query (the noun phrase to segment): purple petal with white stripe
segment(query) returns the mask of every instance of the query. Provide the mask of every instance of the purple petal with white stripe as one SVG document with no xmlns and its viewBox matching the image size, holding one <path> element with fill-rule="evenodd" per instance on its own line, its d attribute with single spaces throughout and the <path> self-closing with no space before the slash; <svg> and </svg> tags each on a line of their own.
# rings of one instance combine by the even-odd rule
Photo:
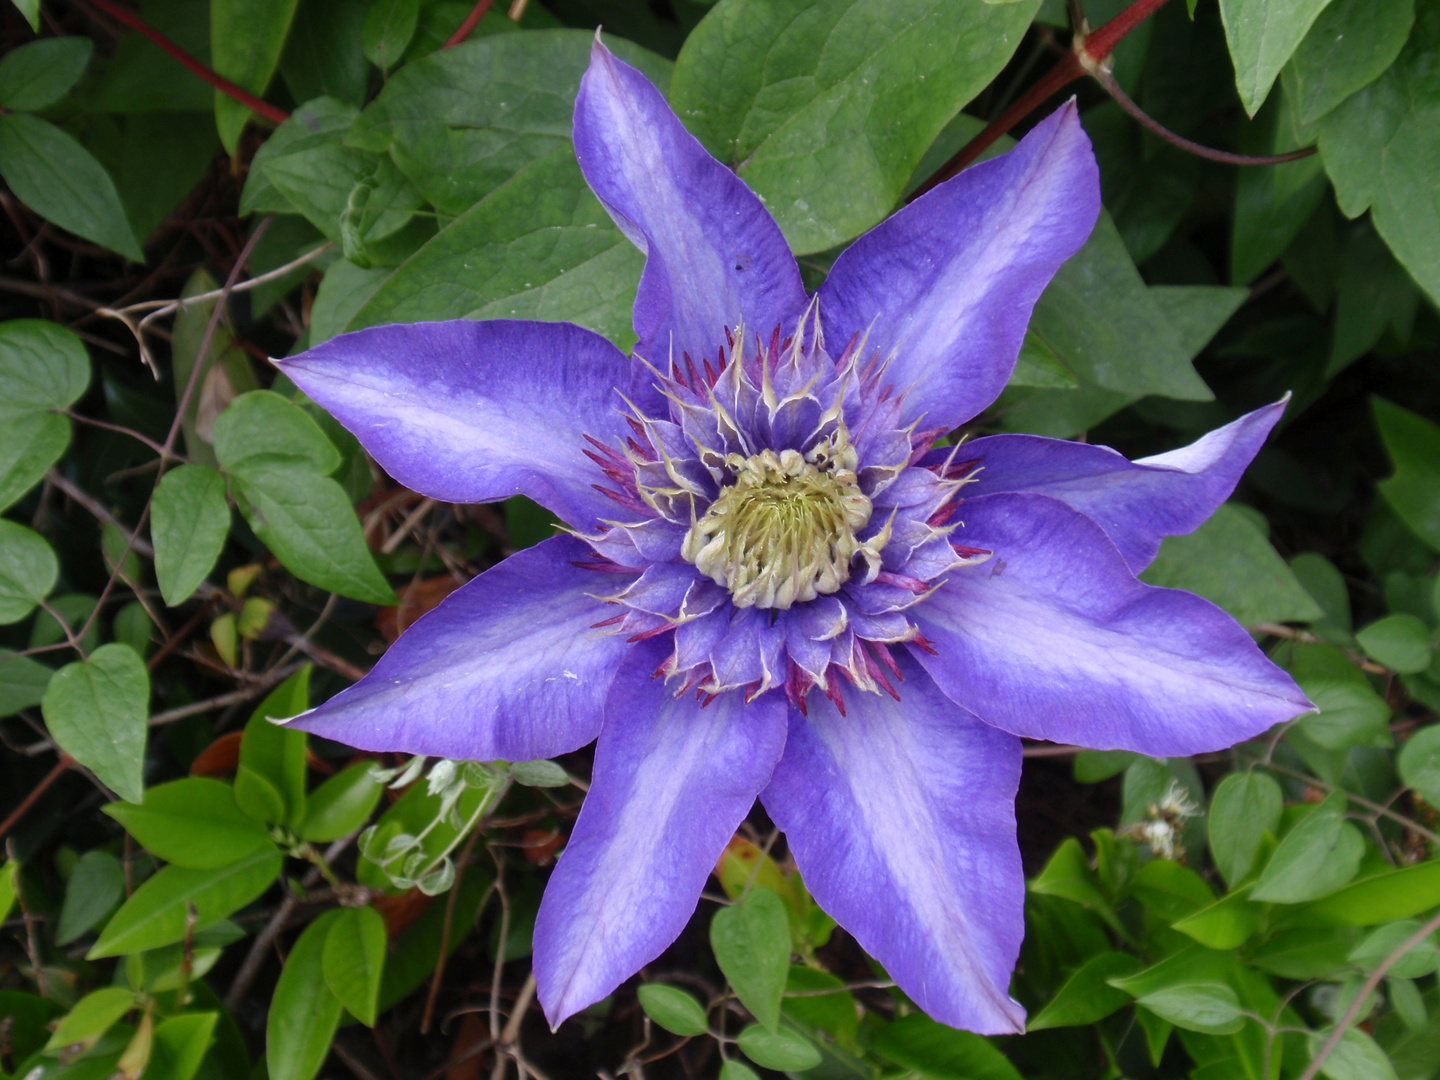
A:
<svg viewBox="0 0 1440 1080">
<path fill-rule="evenodd" d="M 974 416 L 994 400 L 1010 377 L 1035 301 L 1063 262 L 1082 246 L 1098 217 L 1100 202 L 1098 170 L 1073 100 L 1040 123 L 1008 153 L 973 166 L 926 194 L 855 241 L 839 258 L 819 291 L 821 318 L 827 341 L 841 347 L 855 334 L 868 334 L 867 347 L 894 357 L 888 375 L 897 389 L 909 391 L 904 415 L 907 422 L 924 416 L 924 427 L 952 428 Z"/>
<path fill-rule="evenodd" d="M 966 444 L 958 455 L 981 465 L 973 481 L 963 489 L 967 498 L 997 492 L 1034 492 L 1057 498 L 1096 521 L 1114 541 L 1132 571 L 1139 574 L 1154 558 L 1164 537 L 1189 533 L 1200 526 L 1230 494 L 1284 411 L 1287 399 L 1254 411 L 1178 450 L 1132 462 L 1109 448 L 1027 435 L 1001 435 L 981 438 Z"/>
<path fill-rule="evenodd" d="M 1006 991 L 1023 935 L 1024 881 L 1015 833 L 1014 801 L 1022 765 L 1019 739 L 984 725 L 947 699 L 913 661 L 901 657 L 902 702 L 874 694 L 847 694 L 847 715 L 841 716 L 830 701 L 812 694 L 807 718 L 792 710 L 785 752 L 761 801 L 783 832 L 807 886 L 823 909 L 839 921 L 923 1010 L 941 1022 L 992 1035 L 1023 1031 L 1024 1010 Z"/>
<path fill-rule="evenodd" d="M 570 564 L 587 557 L 587 547 L 570 537 L 556 537 L 512 556 L 457 590 L 408 629 L 362 680 L 292 722 L 295 727 L 362 749 L 422 754 L 466 760 L 531 760 L 572 751 L 595 739 L 615 670 L 633 645 L 589 628 L 608 613 L 593 597 L 597 575 Z"/>
<path fill-rule="evenodd" d="M 615 448 L 629 433 L 619 392 L 657 408 L 647 375 L 601 336 L 572 324 L 506 320 L 482 322 L 457 321 L 388 325 L 341 335 L 295 357 L 276 362 L 282 371 L 354 434 L 393 478 L 421 493 L 446 502 L 477 503 L 526 494 L 577 528 L 588 529 L 622 511 L 592 485 L 606 481 L 603 471 L 584 456 L 586 434 Z"/>
<path fill-rule="evenodd" d="M 705 708 L 690 695 L 677 699 L 653 673 L 669 650 L 653 643 L 639 646 L 616 676 L 597 747 L 592 782 L 571 838 L 551 877 L 536 920 L 534 966 L 540 1002 L 552 1026 L 603 997 L 670 945 L 688 922 L 715 861 L 769 779 L 784 744 L 786 704 L 781 694 L 770 694 L 745 706 L 741 694 L 722 694 Z"/>
<path fill-rule="evenodd" d="M 1013 734 L 1102 749 L 1126 749 L 1154 756 L 1186 756 L 1232 746 L 1313 708 L 1293 680 L 1266 658 L 1244 629 L 1218 607 L 1190 593 L 1145 585 L 1134 578 L 1117 548 L 1095 521 L 1046 495 L 1002 493 L 967 500 L 960 509 L 965 525 L 954 534 L 958 541 L 994 552 L 990 561 L 951 570 L 944 585 L 911 612 L 937 654 L 915 654 L 949 698 L 987 723 Z"/>
<path fill-rule="evenodd" d="M 742 322 L 768 339 L 775 327 L 789 335 L 807 302 L 798 267 L 781 232 L 761 202 L 731 170 L 714 159 L 684 127 L 656 88 L 637 70 L 617 59 L 597 40 L 576 101 L 574 131 L 575 150 L 585 178 L 620 227 L 647 257 L 634 308 L 637 352 L 661 368 L 687 351 L 697 365 L 725 344 L 725 330 Z"/>
</svg>

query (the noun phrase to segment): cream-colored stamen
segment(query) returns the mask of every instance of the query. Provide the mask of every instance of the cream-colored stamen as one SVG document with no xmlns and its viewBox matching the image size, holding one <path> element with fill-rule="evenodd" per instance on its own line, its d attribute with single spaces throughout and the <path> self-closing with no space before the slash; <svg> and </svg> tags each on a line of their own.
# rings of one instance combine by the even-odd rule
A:
<svg viewBox="0 0 1440 1080">
<path fill-rule="evenodd" d="M 872 502 L 859 488 L 856 473 L 857 456 L 843 427 L 804 455 L 795 450 L 766 451 L 747 457 L 731 453 L 725 463 L 735 482 L 723 488 L 702 518 L 692 524 L 682 546 L 682 556 L 714 581 L 729 588 L 735 606 L 784 609 L 838 591 L 850 577 L 852 560 L 858 555 L 873 565 L 889 537 L 888 527 L 863 544 L 855 535 L 871 518 Z"/>
</svg>

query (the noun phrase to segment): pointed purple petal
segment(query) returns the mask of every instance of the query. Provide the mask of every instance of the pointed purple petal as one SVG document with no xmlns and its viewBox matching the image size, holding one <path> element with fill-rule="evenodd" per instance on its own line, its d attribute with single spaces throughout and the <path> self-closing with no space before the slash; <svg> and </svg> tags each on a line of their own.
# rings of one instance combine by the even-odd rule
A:
<svg viewBox="0 0 1440 1080">
<path fill-rule="evenodd" d="M 1002 493 L 965 500 L 955 541 L 995 552 L 990 560 L 950 572 L 944 585 L 911 612 L 938 654 L 915 653 L 945 694 L 987 723 L 1017 735 L 1102 749 L 1125 749 L 1159 757 L 1214 751 L 1238 743 L 1312 708 L 1293 680 L 1265 657 L 1242 627 L 1216 606 L 1190 593 L 1147 586 L 1136 580 L 1100 525 L 1058 500 L 1043 495 Z"/>
<path fill-rule="evenodd" d="M 782 831 L 808 888 L 818 901 L 928 1014 L 944 1023 L 991 1035 L 1023 1031 L 1024 1009 L 1008 996 L 1007 987 L 1023 934 L 1024 881 L 1015 833 L 1014 802 L 1022 766 L 1019 739 L 986 726 L 944 697 L 914 661 L 902 658 L 901 700 L 848 690 L 844 717 L 819 693 L 808 696 L 809 719 L 793 711 L 784 754 L 761 801 Z"/>
<path fill-rule="evenodd" d="M 1096 221 L 1100 207 L 1098 171 L 1073 100 L 1040 123 L 1008 153 L 973 166 L 909 205 L 858 239 L 840 256 L 819 292 L 822 325 L 832 349 L 842 348 L 854 334 L 868 334 L 867 346 L 885 356 L 895 353 L 888 375 L 897 390 L 910 390 L 904 415 L 907 422 L 924 415 L 924 427 L 954 427 L 977 414 L 994 399 L 1010 377 L 1034 303 L 1062 263 L 1081 247 Z"/>
<path fill-rule="evenodd" d="M 778 325 L 788 335 L 807 301 L 797 265 L 779 229 L 761 202 L 731 170 L 714 159 L 685 129 L 656 88 L 641 73 L 616 58 L 597 40 L 576 101 L 574 131 L 575 152 L 588 182 L 622 230 L 648 256 L 633 311 L 638 353 L 660 367 L 688 352 L 697 366 L 725 343 L 725 330 L 742 322 L 767 340 Z"/>
<path fill-rule="evenodd" d="M 597 748 L 592 783 L 571 838 L 547 886 L 534 929 L 534 965 L 539 999 L 552 1026 L 600 999 L 671 944 L 688 921 L 717 858 L 767 782 L 784 745 L 786 705 L 781 694 L 768 694 L 745 706 L 742 694 L 722 694 L 705 709 L 689 695 L 677 701 L 662 680 L 650 678 L 668 649 L 653 643 L 638 649 L 616 676 Z"/>
<path fill-rule="evenodd" d="M 365 678 L 293 722 L 293 726 L 361 749 L 425 754 L 464 760 L 531 760 L 576 750 L 596 737 L 614 671 L 633 645 L 590 627 L 607 616 L 606 607 L 590 597 L 602 575 L 571 566 L 571 561 L 585 558 L 588 548 L 570 537 L 555 537 L 512 556 L 458 590 L 404 632 Z"/>
<path fill-rule="evenodd" d="M 1230 494 L 1284 411 L 1285 400 L 1250 413 L 1183 448 L 1168 453 L 1131 462 L 1109 448 L 1027 435 L 1003 435 L 981 438 L 966 444 L 959 456 L 978 459 L 981 469 L 962 492 L 967 498 L 997 492 L 1034 492 L 1055 497 L 1099 523 L 1118 547 L 1132 571 L 1138 574 L 1154 559 L 1163 537 L 1190 533 L 1200 526 Z"/>
<path fill-rule="evenodd" d="M 526 494 L 577 528 L 587 529 L 620 513 L 618 506 L 591 485 L 607 483 L 603 472 L 584 456 L 586 434 L 617 448 L 629 433 L 620 411 L 626 408 L 620 394 L 648 403 L 648 378 L 605 338 L 572 324 L 501 320 L 485 322 L 455 321 L 388 325 L 341 335 L 297 356 L 277 362 L 283 372 L 357 436 L 368 451 L 400 483 L 443 502 L 474 503 Z"/>
</svg>

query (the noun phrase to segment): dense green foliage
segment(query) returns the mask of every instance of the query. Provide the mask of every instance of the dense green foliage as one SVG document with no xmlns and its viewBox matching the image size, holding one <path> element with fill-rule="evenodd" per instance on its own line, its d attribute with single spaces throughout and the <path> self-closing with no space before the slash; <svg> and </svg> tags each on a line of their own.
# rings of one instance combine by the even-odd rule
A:
<svg viewBox="0 0 1440 1080">
<path fill-rule="evenodd" d="M 888 214 L 1069 49 L 1070 18 L 1059 0 L 537 0 L 485 13 L 466 42 L 442 49 L 472 9 L 458 0 L 145 0 L 130 11 L 287 120 L 276 125 L 188 71 L 143 35 L 79 5 L 0 0 L 0 206 L 0 648 L 0 834 L 0 1080 L 305 1080 L 349 1073 L 361 1080 L 472 1080 L 482 1067 L 545 1075 L 897 1077 L 1425 1080 L 1440 1073 L 1440 653 L 1440 3 L 1430 0 L 1200 0 L 1163 5 L 1113 53 L 1113 78 L 1147 115 L 1197 144 L 1255 156 L 1319 146 L 1289 164 L 1237 166 L 1204 158 L 1146 131 L 1092 80 L 1075 85 L 1100 164 L 1106 215 L 1039 301 L 1010 387 L 964 434 L 1011 430 L 1111 444 L 1133 456 L 1170 449 L 1289 391 L 1288 414 L 1233 499 L 1193 535 L 1168 540 L 1143 580 L 1203 594 L 1247 626 L 1320 708 L 1261 740 L 1195 761 L 1032 746 L 1018 811 L 1030 884 L 1025 947 L 1012 990 L 1032 1017 L 1027 1035 L 992 1040 L 942 1027 L 920 1014 L 813 902 L 759 809 L 727 852 L 688 932 L 637 980 L 551 1034 L 533 1007 L 528 955 L 539 891 L 580 805 L 589 751 L 555 762 L 440 762 L 361 754 L 274 725 L 357 679 L 401 628 L 499 557 L 548 536 L 554 523 L 535 505 L 441 506 L 393 484 L 339 425 L 263 362 L 362 326 L 457 317 L 571 320 L 631 346 L 630 307 L 643 260 L 583 183 L 570 143 L 571 109 L 594 31 L 659 85 L 695 135 L 765 199 L 815 286 L 844 246 Z M 1090 0 L 1083 13 L 1096 26 L 1123 9 L 1122 0 Z"/>
</svg>

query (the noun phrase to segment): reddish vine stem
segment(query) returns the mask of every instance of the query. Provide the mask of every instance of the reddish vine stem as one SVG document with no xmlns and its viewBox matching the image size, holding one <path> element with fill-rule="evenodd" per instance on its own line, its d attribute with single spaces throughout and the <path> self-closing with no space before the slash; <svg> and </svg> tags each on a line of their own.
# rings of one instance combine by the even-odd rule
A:
<svg viewBox="0 0 1440 1080">
<path fill-rule="evenodd" d="M 254 95 L 210 69 L 129 10 L 110 0 L 83 0 L 123 25 L 144 35 L 197 76 L 231 98 L 278 125 L 288 119 L 289 114 Z"/>
<path fill-rule="evenodd" d="M 492 5 L 493 0 L 478 0 L 474 7 L 461 24 L 441 48 L 448 49 L 463 43 L 475 28 Z"/>
<path fill-rule="evenodd" d="M 58 762 L 52 769 L 26 796 L 4 821 L 0 823 L 0 837 L 4 837 L 23 817 L 43 795 L 73 764 L 73 759 L 67 754 L 62 753 Z"/>
</svg>

